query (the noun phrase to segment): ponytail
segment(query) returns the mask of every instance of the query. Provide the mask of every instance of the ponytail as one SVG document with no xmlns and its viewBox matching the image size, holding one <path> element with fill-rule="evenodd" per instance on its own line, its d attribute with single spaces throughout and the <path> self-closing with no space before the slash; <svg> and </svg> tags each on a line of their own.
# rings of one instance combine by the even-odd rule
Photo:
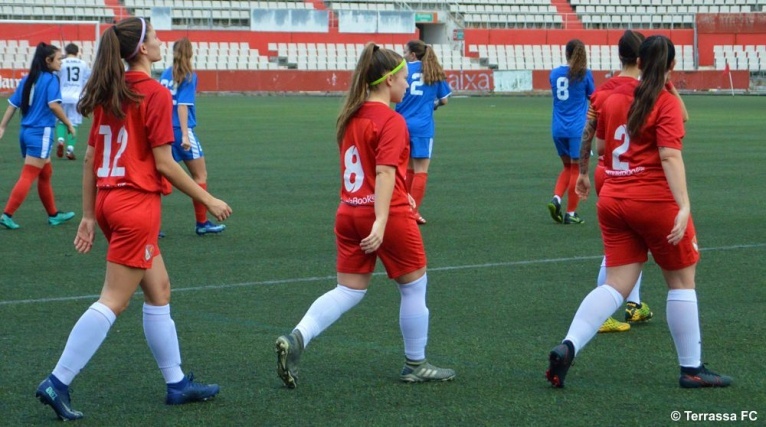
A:
<svg viewBox="0 0 766 427">
<path fill-rule="evenodd" d="M 44 72 L 50 72 L 50 68 L 48 66 L 47 59 L 59 53 L 59 48 L 53 45 L 49 45 L 41 41 L 36 47 L 35 52 L 26 81 L 22 90 L 22 102 L 20 107 L 22 115 L 26 115 L 30 106 L 30 100 L 33 88 L 40 76 Z"/>
<path fill-rule="evenodd" d="M 102 34 L 90 77 L 83 90 L 84 94 L 78 104 L 78 111 L 84 116 L 88 117 L 98 105 L 105 111 L 120 119 L 126 117 L 122 105 L 126 100 L 136 104 L 142 100 L 143 96 L 131 90 L 125 80 L 125 67 L 122 58 L 134 59 L 146 34 L 146 22 L 141 18 L 132 17 L 123 20 L 108 29 Z"/>
<path fill-rule="evenodd" d="M 675 50 L 671 41 L 664 36 L 656 35 L 647 38 L 640 46 L 639 50 L 640 66 L 642 71 L 640 85 L 635 89 L 633 102 L 629 110 L 627 126 L 628 133 L 631 138 L 639 138 L 641 130 L 645 123 L 666 83 L 666 77 L 675 57 Z"/>
<path fill-rule="evenodd" d="M 426 44 L 421 40 L 412 40 L 407 43 L 407 49 L 411 52 L 415 54 L 416 58 L 422 62 L 422 70 L 423 80 L 425 84 L 430 84 L 446 80 L 446 75 L 432 47 Z"/>
<path fill-rule="evenodd" d="M 568 78 L 573 81 L 583 79 L 586 73 L 587 63 L 587 55 L 584 43 L 578 39 L 573 39 L 568 42 L 565 48 L 565 53 L 566 59 L 569 63 L 569 67 Z"/>
<path fill-rule="evenodd" d="M 397 53 L 388 49 L 381 48 L 373 43 L 368 43 L 363 50 L 352 76 L 350 88 L 336 122 L 336 143 L 341 144 L 348 124 L 351 119 L 367 99 L 370 90 L 385 79 L 388 74 L 402 65 L 403 58 Z"/>
<path fill-rule="evenodd" d="M 190 81 L 192 77 L 192 65 L 191 61 L 193 54 L 193 48 L 191 43 L 188 38 L 184 37 L 173 43 L 173 55 L 172 78 L 177 87 L 185 80 Z"/>
</svg>

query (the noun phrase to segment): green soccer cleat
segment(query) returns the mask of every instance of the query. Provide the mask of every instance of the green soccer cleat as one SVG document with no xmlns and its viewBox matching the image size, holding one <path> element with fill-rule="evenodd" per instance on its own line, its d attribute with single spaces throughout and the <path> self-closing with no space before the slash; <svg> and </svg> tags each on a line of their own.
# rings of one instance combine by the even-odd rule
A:
<svg viewBox="0 0 766 427">
<path fill-rule="evenodd" d="M 636 323 L 649 321 L 653 317 L 653 313 L 649 308 L 648 304 L 644 303 L 640 303 L 628 302 L 626 306 L 625 317 L 625 321 L 631 323 Z"/>
<path fill-rule="evenodd" d="M 48 224 L 52 226 L 57 226 L 62 224 L 74 218 L 75 214 L 74 212 L 57 212 L 56 215 L 49 216 L 48 220 Z"/>
<path fill-rule="evenodd" d="M 277 373 L 287 387 L 290 389 L 296 388 L 297 383 L 298 365 L 301 354 L 303 350 L 303 338 L 299 330 L 294 330 L 291 334 L 280 336 L 276 341 L 275 345 L 277 356 Z"/>
<path fill-rule="evenodd" d="M 578 214 L 575 212 L 570 215 L 569 213 L 565 214 L 564 217 L 563 223 L 566 224 L 583 224 L 584 220 L 580 218 Z"/>
<path fill-rule="evenodd" d="M 20 228 L 20 225 L 19 225 L 9 216 L 3 213 L 1 217 L 0 215 L 0 225 L 1 225 L 8 229 L 13 230 Z"/>
<path fill-rule="evenodd" d="M 708 370 L 703 363 L 699 368 L 693 368 L 681 367 L 681 374 L 679 380 L 679 384 L 681 388 L 694 388 L 717 387 L 726 387 L 732 384 L 732 378 L 728 376 L 718 374 Z"/>
<path fill-rule="evenodd" d="M 609 317 L 602 325 L 599 329 L 598 333 L 624 332 L 629 331 L 631 327 L 630 324 L 618 321 L 612 317 Z"/>
<path fill-rule="evenodd" d="M 558 223 L 562 223 L 563 219 L 560 202 L 554 197 L 547 205 L 550 214 L 553 220 Z"/>
<path fill-rule="evenodd" d="M 425 360 L 424 360 L 415 365 L 410 365 L 413 362 L 405 363 L 400 375 L 400 380 L 409 383 L 417 383 L 434 381 L 439 382 L 450 381 L 454 379 L 456 375 L 454 370 L 445 368 L 440 368 L 432 365 Z"/>
</svg>

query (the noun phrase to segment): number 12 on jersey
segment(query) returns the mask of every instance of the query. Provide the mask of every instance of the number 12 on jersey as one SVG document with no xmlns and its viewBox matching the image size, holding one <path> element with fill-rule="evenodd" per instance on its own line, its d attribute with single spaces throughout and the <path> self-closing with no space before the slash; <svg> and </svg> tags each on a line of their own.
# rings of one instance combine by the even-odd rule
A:
<svg viewBox="0 0 766 427">
<path fill-rule="evenodd" d="M 128 134 L 124 126 L 121 128 L 117 136 L 117 143 L 119 147 L 113 159 L 112 156 L 113 142 L 112 140 L 113 136 L 111 127 L 106 125 L 99 126 L 99 135 L 103 135 L 104 139 L 103 144 L 103 156 L 101 165 L 97 170 L 97 176 L 101 178 L 112 177 L 120 177 L 125 176 L 125 168 L 121 166 L 117 166 L 120 158 L 127 147 L 128 139 Z"/>
</svg>

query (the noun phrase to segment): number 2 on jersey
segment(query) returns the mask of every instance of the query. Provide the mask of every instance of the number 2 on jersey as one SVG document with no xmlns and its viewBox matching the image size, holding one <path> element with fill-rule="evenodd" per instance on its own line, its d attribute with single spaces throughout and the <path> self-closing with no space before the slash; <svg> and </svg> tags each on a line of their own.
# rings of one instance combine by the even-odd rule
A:
<svg viewBox="0 0 766 427">
<path fill-rule="evenodd" d="M 414 73 L 412 76 L 412 83 L 410 86 L 410 91 L 411 95 L 422 96 L 424 92 L 420 87 L 424 85 L 422 78 L 422 73 Z"/>
<path fill-rule="evenodd" d="M 359 152 L 356 146 L 350 146 L 344 154 L 344 172 L 343 174 L 345 190 L 351 193 L 357 191 L 362 187 L 364 178 L 364 172 L 361 163 Z"/>
<path fill-rule="evenodd" d="M 622 144 L 615 148 L 612 152 L 612 170 L 621 170 L 625 171 L 630 169 L 629 162 L 620 161 L 620 156 L 624 154 L 628 151 L 630 143 L 630 138 L 628 134 L 626 125 L 621 125 L 615 130 L 614 139 L 617 141 L 622 141 Z"/>
<path fill-rule="evenodd" d="M 112 141 L 112 130 L 110 126 L 104 125 L 99 126 L 99 135 L 104 135 L 103 148 L 104 146 L 102 164 L 97 170 L 97 176 L 101 178 L 112 177 L 120 177 L 125 176 L 125 168 L 121 166 L 117 166 L 119 160 L 127 147 L 128 139 L 128 135 L 124 126 L 119 131 L 116 142 L 119 146 L 117 152 L 112 160 L 112 150 L 113 146 Z"/>
</svg>

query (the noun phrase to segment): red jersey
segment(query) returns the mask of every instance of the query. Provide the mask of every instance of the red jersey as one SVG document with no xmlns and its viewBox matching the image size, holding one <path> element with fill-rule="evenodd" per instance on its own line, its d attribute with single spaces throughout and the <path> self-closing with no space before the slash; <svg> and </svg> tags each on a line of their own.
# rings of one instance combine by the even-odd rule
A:
<svg viewBox="0 0 766 427">
<path fill-rule="evenodd" d="M 605 141 L 604 163 L 606 168 L 606 179 L 599 196 L 652 201 L 674 201 L 673 197 L 666 179 L 659 155 L 659 146 L 681 150 L 684 133 L 683 115 L 680 100 L 665 89 L 661 92 L 652 110 L 648 116 L 638 138 L 632 139 L 627 135 L 627 119 L 629 110 L 634 98 L 634 92 L 640 81 L 636 80 L 617 87 L 603 103 L 599 115 L 596 134 Z"/>
<path fill-rule="evenodd" d="M 347 125 L 340 149 L 340 163 L 342 183 L 340 194 L 341 202 L 353 206 L 374 206 L 375 198 L 376 165 L 386 165 L 396 168 L 395 183 L 390 206 L 391 211 L 409 210 L 405 179 L 410 152 L 408 131 L 404 118 L 386 105 L 378 102 L 365 102 Z"/>
<path fill-rule="evenodd" d="M 609 79 L 596 89 L 590 98 L 590 107 L 587 116 L 588 120 L 593 120 L 598 118 L 600 110 L 604 102 L 614 89 L 626 83 L 637 80 L 635 78 L 627 76 L 616 76 Z M 599 166 L 603 166 L 603 155 L 599 155 L 598 158 Z M 596 135 L 597 138 L 604 140 L 603 136 Z"/>
<path fill-rule="evenodd" d="M 147 192 L 168 193 L 170 189 L 169 184 L 157 170 L 152 150 L 155 147 L 175 142 L 172 124 L 172 96 L 168 90 L 143 72 L 128 71 L 124 77 L 131 90 L 144 96 L 139 104 L 128 101 L 124 103 L 125 119 L 119 119 L 103 110 L 101 106 L 94 108 L 94 118 L 88 142 L 95 149 L 94 160 L 94 170 L 97 188 L 104 189 L 127 187 Z"/>
<path fill-rule="evenodd" d="M 590 98 L 591 106 L 588 113 L 588 119 L 593 119 L 598 117 L 599 111 L 603 103 L 613 90 L 623 84 L 636 80 L 635 78 L 626 76 L 616 76 L 609 79 L 596 89 Z"/>
</svg>

